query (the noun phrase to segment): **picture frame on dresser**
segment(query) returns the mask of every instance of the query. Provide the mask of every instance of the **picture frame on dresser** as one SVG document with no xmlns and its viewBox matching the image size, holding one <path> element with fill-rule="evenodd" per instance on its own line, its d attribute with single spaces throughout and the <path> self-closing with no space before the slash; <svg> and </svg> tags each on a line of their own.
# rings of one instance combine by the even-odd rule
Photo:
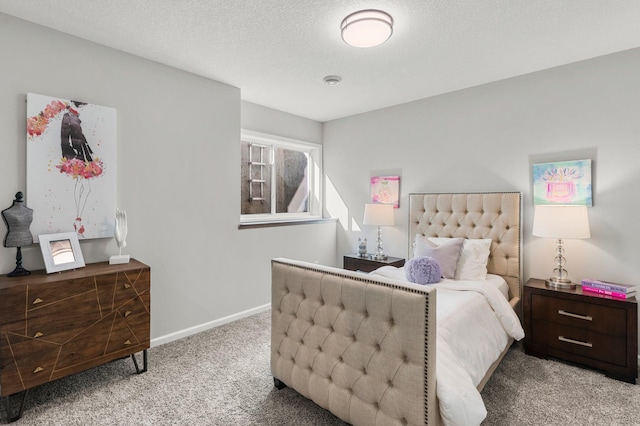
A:
<svg viewBox="0 0 640 426">
<path fill-rule="evenodd" d="M 85 265 L 77 234 L 73 232 L 66 233 L 46 234 L 39 235 L 39 241 L 44 261 L 47 274 L 84 267 Z"/>
</svg>

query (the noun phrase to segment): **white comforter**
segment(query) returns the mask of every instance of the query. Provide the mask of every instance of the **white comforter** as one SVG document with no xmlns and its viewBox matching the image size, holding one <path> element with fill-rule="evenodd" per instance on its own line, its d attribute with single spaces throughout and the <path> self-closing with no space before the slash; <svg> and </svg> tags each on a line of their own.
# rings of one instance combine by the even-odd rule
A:
<svg viewBox="0 0 640 426">
<path fill-rule="evenodd" d="M 477 386 L 483 378 L 491 365 L 496 361 L 509 342 L 509 337 L 519 340 L 524 337 L 524 331 L 517 316 L 504 296 L 494 285 L 484 281 L 467 281 L 446 279 L 437 284 L 437 307 L 436 378 L 437 382 L 436 391 L 439 402 L 441 415 L 446 425 L 480 425 L 487 413 Z M 386 266 L 371 273 L 406 282 L 404 269 Z"/>
</svg>

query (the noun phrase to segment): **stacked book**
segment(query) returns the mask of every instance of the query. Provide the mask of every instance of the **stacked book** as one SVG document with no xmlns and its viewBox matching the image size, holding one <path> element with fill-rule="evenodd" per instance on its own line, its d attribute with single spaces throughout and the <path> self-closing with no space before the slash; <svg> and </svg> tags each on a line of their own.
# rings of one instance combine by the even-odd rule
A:
<svg viewBox="0 0 640 426">
<path fill-rule="evenodd" d="M 583 279 L 581 282 L 583 292 L 588 292 L 595 293 L 620 299 L 626 299 L 635 297 L 637 290 L 637 286 L 626 284 L 614 283 L 606 281 L 591 279 Z"/>
</svg>

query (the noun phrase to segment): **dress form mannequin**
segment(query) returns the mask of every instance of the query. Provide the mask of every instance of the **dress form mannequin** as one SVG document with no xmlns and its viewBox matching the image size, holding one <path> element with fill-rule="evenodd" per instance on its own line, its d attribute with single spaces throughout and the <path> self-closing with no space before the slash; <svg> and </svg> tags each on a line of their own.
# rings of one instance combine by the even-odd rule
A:
<svg viewBox="0 0 640 426">
<path fill-rule="evenodd" d="M 7 233 L 4 242 L 4 247 L 17 247 L 16 264 L 16 269 L 7 275 L 10 277 L 28 275 L 32 273 L 22 267 L 22 262 L 21 247 L 33 244 L 33 238 L 29 228 L 33 218 L 33 210 L 24 205 L 22 192 L 17 192 L 12 206 L 2 211 L 2 216 L 7 228 Z"/>
</svg>

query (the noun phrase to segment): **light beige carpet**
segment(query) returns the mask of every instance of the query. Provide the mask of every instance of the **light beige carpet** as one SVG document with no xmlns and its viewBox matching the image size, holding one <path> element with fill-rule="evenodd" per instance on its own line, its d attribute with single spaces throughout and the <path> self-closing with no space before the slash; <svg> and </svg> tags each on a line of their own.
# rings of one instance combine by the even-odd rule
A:
<svg viewBox="0 0 640 426">
<path fill-rule="evenodd" d="M 149 350 L 149 371 L 138 376 L 130 359 L 120 360 L 31 390 L 24 416 L 15 425 L 308 425 L 345 425 L 339 419 L 287 388 L 279 391 L 274 388 L 269 369 L 270 313 L 266 312 L 205 332 Z M 600 373 L 555 361 L 546 361 L 525 355 L 519 346 L 513 346 L 482 393 L 489 413 L 484 425 L 640 425 L 640 387 L 609 379 Z M 4 404 L 0 404 L 0 420 L 6 419 Z"/>
</svg>

